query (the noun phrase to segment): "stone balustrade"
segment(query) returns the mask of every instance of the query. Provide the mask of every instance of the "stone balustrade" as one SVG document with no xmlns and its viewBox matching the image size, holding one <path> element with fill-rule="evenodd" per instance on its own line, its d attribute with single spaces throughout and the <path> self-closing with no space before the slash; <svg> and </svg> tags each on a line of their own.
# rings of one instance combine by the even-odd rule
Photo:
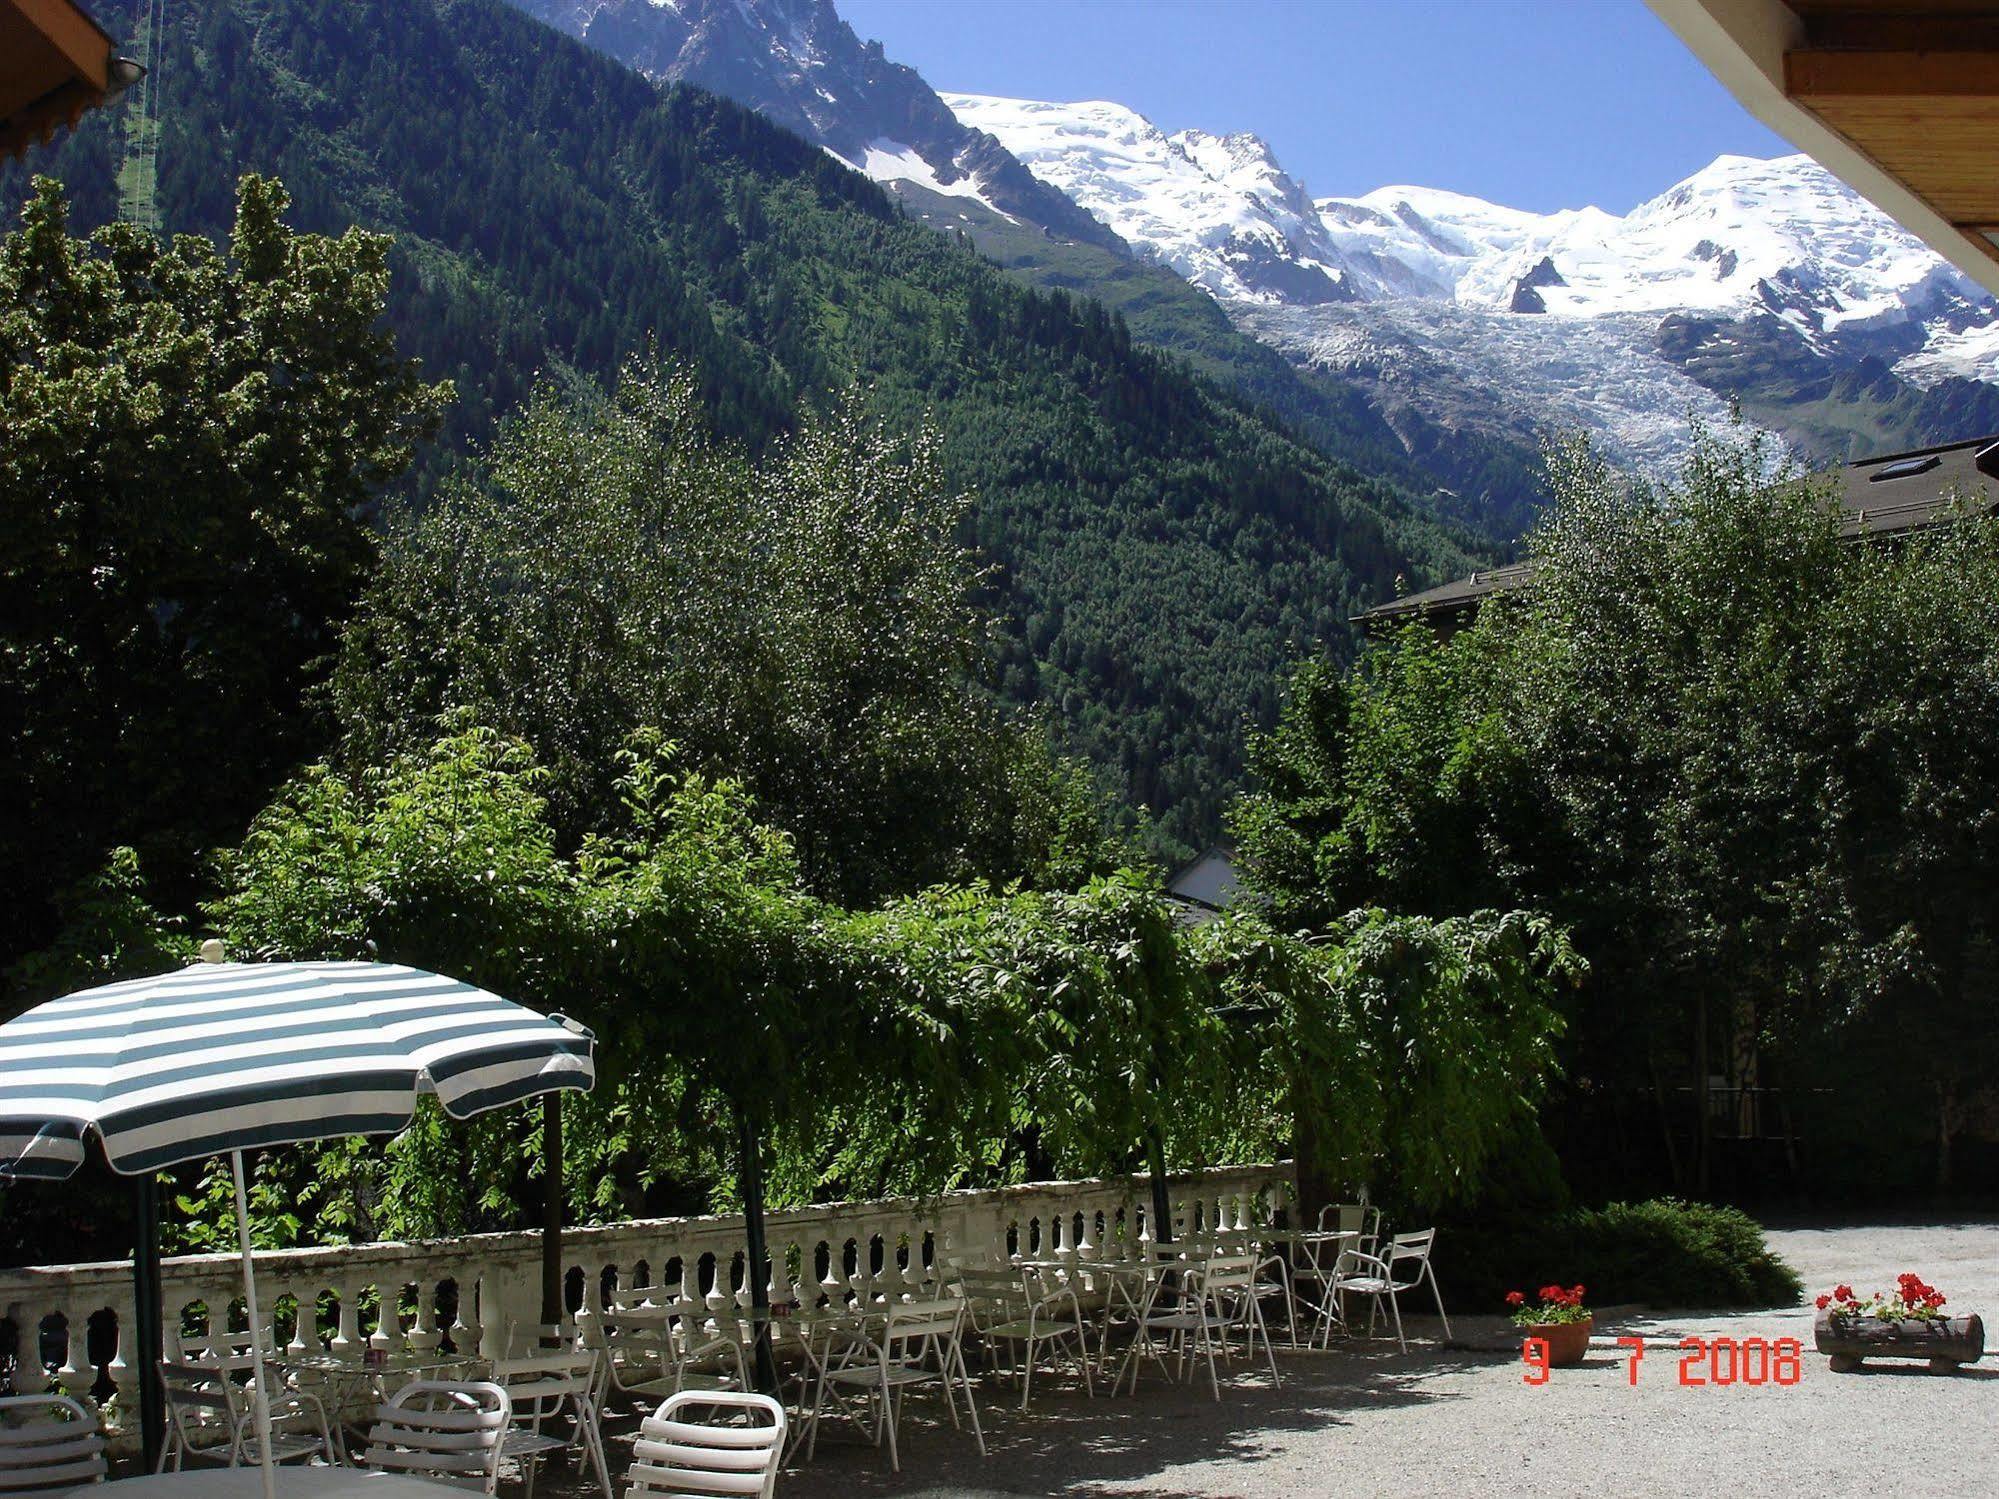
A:
<svg viewBox="0 0 1999 1499">
<path fill-rule="evenodd" d="M 937 1196 L 825 1204 L 767 1215 L 771 1300 L 892 1297 L 919 1290 L 953 1260 L 969 1264 L 1021 1257 L 1115 1260 L 1140 1255 L 1151 1238 L 1149 1180 L 1138 1177 L 1034 1184 Z M 367 1350 L 452 1350 L 499 1358 L 532 1348 L 540 1333 L 541 1237 L 536 1231 L 258 1253 L 259 1296 L 268 1325 L 266 1346 L 362 1359 Z M 107 1426 L 123 1446 L 136 1439 L 136 1382 L 131 1265 L 122 1261 L 0 1271 L 0 1352 L 15 1349 L 17 1391 L 58 1387 L 81 1398 L 102 1397 Z M 569 1333 L 610 1304 L 699 1294 L 715 1308 L 750 1305 L 740 1215 L 637 1220 L 564 1232 Z M 238 1258 L 207 1254 L 163 1261 L 167 1356 L 242 1348 L 246 1339 Z M 1176 1237 L 1264 1224 L 1289 1195 L 1289 1172 L 1264 1165 L 1222 1168 L 1171 1178 Z"/>
</svg>

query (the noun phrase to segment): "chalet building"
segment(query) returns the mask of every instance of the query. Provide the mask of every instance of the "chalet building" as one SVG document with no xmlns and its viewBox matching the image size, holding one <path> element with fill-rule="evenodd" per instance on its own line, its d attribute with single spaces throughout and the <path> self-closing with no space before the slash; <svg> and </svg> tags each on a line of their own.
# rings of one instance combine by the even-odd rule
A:
<svg viewBox="0 0 1999 1499">
<path fill-rule="evenodd" d="M 1916 532 L 1939 523 L 1958 495 L 1974 497 L 1989 512 L 1999 508 L 1999 437 L 1991 437 L 1869 458 L 1837 470 L 1843 509 L 1842 532 L 1849 539 L 1883 540 Z M 1423 619 L 1447 635 L 1472 620 L 1483 601 L 1497 594 L 1509 593 L 1531 582 L 1536 564 L 1527 561 L 1507 564 L 1375 606 L 1354 618 L 1367 634 L 1384 633 L 1412 619 Z"/>
<path fill-rule="evenodd" d="M 1238 893 L 1238 881 L 1234 861 L 1234 850 L 1226 844 L 1215 844 L 1172 877 L 1164 890 L 1168 900 L 1175 904 L 1179 921 L 1184 925 L 1197 926 L 1211 921 L 1234 903 Z"/>
<path fill-rule="evenodd" d="M 105 104 L 144 73 L 134 61 L 119 56 L 109 35 L 73 0 L 0 0 L 0 161 L 23 153 L 32 145 L 47 141 L 59 129 L 73 127 L 86 110 Z"/>
</svg>

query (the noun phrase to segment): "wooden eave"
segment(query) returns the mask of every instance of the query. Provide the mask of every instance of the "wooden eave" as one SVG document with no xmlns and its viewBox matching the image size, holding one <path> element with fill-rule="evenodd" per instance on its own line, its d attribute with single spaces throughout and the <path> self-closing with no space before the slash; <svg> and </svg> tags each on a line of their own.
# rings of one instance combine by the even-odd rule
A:
<svg viewBox="0 0 1999 1499">
<path fill-rule="evenodd" d="M 0 0 L 0 158 L 16 155 L 51 137 L 57 129 L 73 126 L 85 111 L 103 103 L 112 91 L 111 66 L 114 54 L 114 42 L 74 0 Z"/>
<path fill-rule="evenodd" d="M 1754 115 L 1811 155 L 1995 294 L 1999 294 L 1999 0 L 1648 0 L 1654 10 Z"/>
</svg>

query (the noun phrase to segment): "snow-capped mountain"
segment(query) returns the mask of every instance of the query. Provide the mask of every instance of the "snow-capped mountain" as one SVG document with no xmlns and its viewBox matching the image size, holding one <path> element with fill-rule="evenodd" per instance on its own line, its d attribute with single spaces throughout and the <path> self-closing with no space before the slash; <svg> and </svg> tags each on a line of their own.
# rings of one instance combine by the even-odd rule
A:
<svg viewBox="0 0 1999 1499">
<path fill-rule="evenodd" d="M 1067 105 L 953 94 L 943 99 L 965 123 L 1002 141 L 1014 156 L 1120 235 L 1217 297 L 1260 297 L 1303 303 L 1344 300 L 1352 297 L 1317 210 L 1300 185 L 1282 171 L 1268 147 L 1253 135 L 1216 136 L 1192 130 L 1169 136 L 1133 110 L 1103 100 Z"/>
<path fill-rule="evenodd" d="M 1377 432 L 1442 489 L 1458 514 L 1490 509 L 1502 534 L 1539 498 L 1530 454 L 1551 430 L 1586 427 L 1613 459 L 1657 473 L 1682 456 L 1691 415 L 1723 420 L 1732 407 L 1785 436 L 1804 457 L 1836 458 L 1999 430 L 1999 309 L 1978 287 L 1807 158 L 1723 158 L 1621 217 L 1588 207 L 1542 215 L 1415 185 L 1316 200 L 1256 135 L 1164 130 L 1117 102 L 1056 103 L 934 91 L 922 77 L 856 36 L 828 0 L 510 0 L 660 82 L 689 81 L 763 112 L 886 186 L 934 226 L 961 230 L 1015 273 L 1123 307 L 1135 332 L 1200 359 L 1215 355 L 1200 318 L 1158 296 L 1164 267 L 1211 296 L 1238 332 L 1286 355 L 1319 413 L 1357 403 Z M 1273 400 L 1265 350 L 1241 339 L 1224 377 Z"/>
<path fill-rule="evenodd" d="M 509 0 L 518 7 L 660 82 L 689 82 L 757 110 L 891 188 L 912 187 L 949 198 L 971 199 L 998 213 L 1071 240 L 1122 250 L 1113 234 L 1059 191 L 1032 175 L 999 142 L 960 121 L 914 70 L 886 59 L 878 42 L 862 42 L 827 0 Z"/>
<path fill-rule="evenodd" d="M 1621 217 L 1591 207 L 1539 215 L 1432 188 L 1384 187 L 1359 197 L 1311 199 L 1256 136 L 1162 132 L 1137 112 L 1102 101 L 1062 104 L 947 93 L 944 102 L 1127 240 L 1217 297 L 1238 325 L 1302 363 L 1355 381 L 1389 417 L 1417 411 L 1434 423 L 1528 437 L 1553 425 L 1586 425 L 1614 455 L 1648 468 L 1668 467 L 1685 444 L 1685 415 L 1723 416 L 1734 401 L 1814 456 L 1963 434 L 1938 423 L 1999 420 L 1999 310 L 1979 287 L 1807 157 L 1723 158 Z"/>
</svg>

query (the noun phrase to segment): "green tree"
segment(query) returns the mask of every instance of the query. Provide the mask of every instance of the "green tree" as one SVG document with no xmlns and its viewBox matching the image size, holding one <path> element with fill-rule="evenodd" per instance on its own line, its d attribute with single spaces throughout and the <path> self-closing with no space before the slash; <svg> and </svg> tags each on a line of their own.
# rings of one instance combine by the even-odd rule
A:
<svg viewBox="0 0 1999 1499">
<path fill-rule="evenodd" d="M 1543 916 L 1488 911 L 1435 919 L 1358 910 L 1312 938 L 1282 934 L 1254 915 L 1232 914 L 1192 933 L 1194 954 L 1210 976 L 1239 1091 L 1233 1113 L 1247 1154 L 1293 1152 L 1302 1220 L 1314 1222 L 1319 1208 L 1361 1189 L 1425 1212 L 1476 1201 L 1494 1155 L 1527 1123 L 1555 1073 L 1559 991 L 1578 982 L 1585 967 L 1563 932 Z"/>
<path fill-rule="evenodd" d="M 549 387 L 502 433 L 480 477 L 453 484 L 432 508 L 397 528 L 340 672 L 339 693 L 352 758 L 366 762 L 423 739 L 439 711 L 461 703 L 536 749 L 559 823 L 572 840 L 603 829 L 619 748 L 638 726 L 659 727 L 702 774 L 739 777 L 766 817 L 791 835 L 803 875 L 814 888 L 855 905 L 952 877 L 1007 877 L 1092 858 L 1077 812 L 1077 787 L 1050 758 L 1043 733 L 1012 722 L 978 686 L 989 659 L 989 626 L 973 597 L 984 576 L 956 537 L 966 503 L 945 488 L 932 438 L 893 442 L 849 404 L 807 423 L 762 463 L 712 437 L 691 376 L 656 364 L 632 364 L 609 400 L 564 398 Z"/>
<path fill-rule="evenodd" d="M 388 288 L 387 241 L 355 230 L 333 239 L 288 230 L 284 189 L 254 175 L 242 180 L 228 253 L 193 235 L 163 245 L 129 226 L 108 226 L 86 242 L 69 236 L 60 186 L 39 178 L 18 230 L 0 240 L 0 732 L 9 747 L 0 768 L 0 940 L 15 952 L 42 947 L 54 921 L 49 897 L 95 869 L 114 845 L 131 845 L 184 909 L 198 852 L 231 838 L 312 742 L 303 697 L 325 675 L 337 634 L 374 555 L 364 511 L 382 484 L 403 471 L 450 389 L 422 384 L 381 326 Z"/>
<path fill-rule="evenodd" d="M 1883 1024 L 1912 1039 L 1911 1066 L 1936 1113 L 1940 1173 L 1947 1173 L 1948 1141 L 1986 1092 L 1976 1080 L 1991 1027 L 1978 975 L 1989 962 L 1994 830 L 1985 787 L 1999 766 L 1984 731 L 1999 657 L 1999 614 L 1985 591 L 1999 566 L 1999 528 L 1980 512 L 1892 545 L 1852 540 L 1828 487 L 1777 467 L 1762 444 L 1704 434 L 1678 483 L 1661 489 L 1627 485 L 1580 447 L 1554 455 L 1558 506 L 1531 542 L 1538 566 L 1533 585 L 1446 642 L 1415 631 L 1383 644 L 1345 684 L 1305 670 L 1278 730 L 1258 747 L 1265 785 L 1237 819 L 1251 882 L 1286 916 L 1318 923 L 1349 903 L 1451 914 L 1483 901 L 1547 910 L 1571 929 L 1595 980 L 1570 1011 L 1569 1072 L 1600 1091 L 1651 1091 L 1680 1185 L 1706 1191 L 1711 1181 L 1709 1078 L 1744 1087 L 1810 1080 L 1810 1068 Z M 1686 1077 L 1692 1121 L 1674 1107 L 1668 1080 Z"/>
</svg>

